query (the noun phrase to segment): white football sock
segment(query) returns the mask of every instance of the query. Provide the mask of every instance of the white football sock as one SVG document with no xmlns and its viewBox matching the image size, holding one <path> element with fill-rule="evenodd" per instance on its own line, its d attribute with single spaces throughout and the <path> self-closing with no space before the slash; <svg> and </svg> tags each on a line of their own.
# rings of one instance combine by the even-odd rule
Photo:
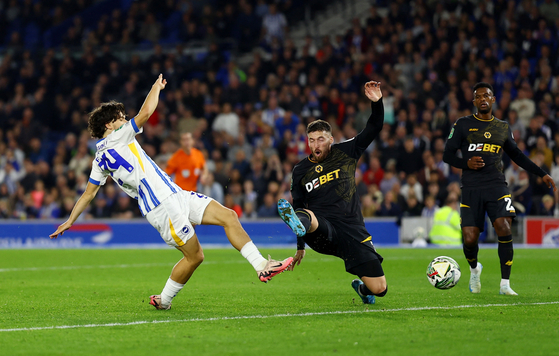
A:
<svg viewBox="0 0 559 356">
<path fill-rule="evenodd" d="M 501 279 L 500 286 L 500 287 L 504 287 L 506 286 L 510 287 L 510 280 L 508 279 Z"/>
<path fill-rule="evenodd" d="M 171 302 L 174 297 L 181 291 L 185 284 L 180 284 L 174 281 L 170 278 L 169 278 L 162 292 L 161 293 L 161 302 L 162 306 L 167 307 Z"/>
<path fill-rule="evenodd" d="M 257 271 L 263 270 L 266 265 L 267 261 L 261 254 L 257 248 L 252 241 L 250 241 L 244 245 L 240 251 L 243 257 L 247 259 L 247 260 L 253 267 Z"/>
</svg>

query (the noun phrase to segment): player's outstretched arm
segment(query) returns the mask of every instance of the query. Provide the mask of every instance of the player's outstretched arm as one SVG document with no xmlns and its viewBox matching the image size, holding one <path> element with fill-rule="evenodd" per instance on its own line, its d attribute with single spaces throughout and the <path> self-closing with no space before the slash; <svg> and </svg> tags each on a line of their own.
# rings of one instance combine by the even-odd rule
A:
<svg viewBox="0 0 559 356">
<path fill-rule="evenodd" d="M 155 110 L 158 104 L 160 91 L 164 89 L 167 83 L 166 79 L 164 79 L 161 73 L 153 85 L 144 102 L 138 114 L 135 118 L 135 122 L 138 128 L 140 128 L 144 125 Z"/>
<path fill-rule="evenodd" d="M 73 225 L 77 219 L 85 209 L 90 203 L 99 191 L 100 186 L 88 182 L 86 189 L 82 195 L 78 200 L 75 205 L 67 221 L 60 225 L 55 232 L 48 236 L 52 239 L 56 238 L 61 235 Z"/>
<path fill-rule="evenodd" d="M 557 190 L 557 188 L 555 183 L 552 177 L 548 174 L 543 177 L 542 178 L 542 179 L 546 185 L 550 188 L 553 188 L 553 191 L 556 192 Z"/>
<path fill-rule="evenodd" d="M 363 131 L 358 134 L 355 139 L 357 147 L 364 149 L 370 145 L 372 141 L 376 138 L 382 129 L 384 122 L 384 107 L 382 101 L 382 92 L 380 88 L 381 84 L 380 82 L 370 81 L 364 85 L 364 92 L 368 99 L 372 101 L 371 106 L 372 112 Z"/>
<path fill-rule="evenodd" d="M 301 262 L 305 255 L 305 251 L 304 249 L 302 250 L 297 250 L 292 262 L 288 268 L 289 271 L 293 271 L 295 267 L 295 265 L 299 265 Z"/>
</svg>

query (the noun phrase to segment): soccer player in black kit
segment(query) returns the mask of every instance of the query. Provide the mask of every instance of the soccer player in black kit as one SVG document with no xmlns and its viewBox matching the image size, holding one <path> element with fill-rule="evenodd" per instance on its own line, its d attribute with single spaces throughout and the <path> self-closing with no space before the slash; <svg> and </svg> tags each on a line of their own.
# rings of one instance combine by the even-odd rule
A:
<svg viewBox="0 0 559 356">
<path fill-rule="evenodd" d="M 307 128 L 308 143 L 312 153 L 294 167 L 292 174 L 291 189 L 293 206 L 283 198 L 278 201 L 278 209 L 280 216 L 297 235 L 297 251 L 290 269 L 299 264 L 305 255 L 305 243 L 317 252 L 338 257 L 344 260 L 346 271 L 359 277 L 352 282 L 352 286 L 365 304 L 374 304 L 376 296 L 383 297 L 387 291 L 387 284 L 381 264 L 383 260 L 382 256 L 376 252 L 370 233 L 366 230 L 356 189 L 355 175 L 357 162 L 362 154 L 381 131 L 384 120 L 384 112 L 380 82 L 370 81 L 364 85 L 365 95 L 371 100 L 372 113 L 364 129 L 354 138 L 344 142 L 334 144 L 330 125 L 326 121 L 318 120 L 310 123 Z"/>
<path fill-rule="evenodd" d="M 509 280 L 513 261 L 513 250 L 511 228 L 512 219 L 516 216 L 511 197 L 503 172 L 502 156 L 504 152 L 523 169 L 542 178 L 545 183 L 555 191 L 556 187 L 552 178 L 520 151 L 515 142 L 508 123 L 492 116 L 492 104 L 496 101 L 491 84 L 480 82 L 473 87 L 473 103 L 477 110 L 476 114 L 463 117 L 456 121 L 448 137 L 443 156 L 443 161 L 462 170 L 462 195 L 460 207 L 464 254 L 470 266 L 470 277 L 469 288 L 472 293 L 480 293 L 481 288 L 480 275 L 483 267 L 478 261 L 478 241 L 480 232 L 484 229 L 485 212 L 489 217 L 498 236 L 498 252 L 501 268 L 500 294 L 509 295 L 518 295 L 511 289 Z M 462 158 L 456 156 L 456 150 L 461 150 Z"/>
</svg>

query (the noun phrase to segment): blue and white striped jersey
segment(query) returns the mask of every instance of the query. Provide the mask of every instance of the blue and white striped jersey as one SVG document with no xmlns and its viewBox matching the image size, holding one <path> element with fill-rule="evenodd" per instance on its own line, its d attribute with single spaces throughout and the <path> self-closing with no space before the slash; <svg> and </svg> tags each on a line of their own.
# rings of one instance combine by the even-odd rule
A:
<svg viewBox="0 0 559 356">
<path fill-rule="evenodd" d="M 144 216 L 157 206 L 170 195 L 181 190 L 163 170 L 158 167 L 155 163 L 144 151 L 135 138 L 137 134 L 143 132 L 143 128 L 138 128 L 134 118 L 96 143 L 97 151 L 92 166 L 89 182 L 96 185 L 104 185 L 109 174 L 123 191 L 131 197 L 138 200 L 140 211 Z"/>
</svg>

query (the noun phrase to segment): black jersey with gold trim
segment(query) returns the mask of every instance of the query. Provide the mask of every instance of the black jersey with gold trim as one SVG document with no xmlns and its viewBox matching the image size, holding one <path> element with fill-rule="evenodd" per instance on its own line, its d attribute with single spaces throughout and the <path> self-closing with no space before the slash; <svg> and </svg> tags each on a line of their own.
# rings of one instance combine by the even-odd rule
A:
<svg viewBox="0 0 559 356">
<path fill-rule="evenodd" d="M 343 222 L 347 226 L 358 224 L 364 226 L 363 217 L 360 207 L 359 198 L 356 194 L 356 188 L 355 175 L 357 162 L 362 154 L 377 136 L 383 127 L 384 119 L 384 107 L 382 98 L 376 102 L 371 102 L 371 114 L 364 129 L 355 137 L 344 142 L 333 144 L 329 153 L 323 161 L 317 162 L 312 160 L 312 155 L 302 160 L 292 169 L 291 190 L 294 209 L 303 208 L 310 209 L 314 214 L 328 219 L 332 222 L 337 221 Z"/>
<path fill-rule="evenodd" d="M 445 151 L 455 154 L 457 150 L 461 150 L 463 159 L 466 161 L 475 156 L 481 156 L 485 164 L 484 167 L 478 170 L 473 170 L 463 167 L 462 175 L 461 179 L 463 187 L 486 187 L 506 185 L 502 160 L 503 152 L 513 152 L 517 147 L 508 123 L 493 116 L 490 120 L 485 120 L 475 115 L 470 115 L 458 119 L 454 125 L 450 133 L 445 147 Z"/>
<path fill-rule="evenodd" d="M 363 219 L 356 191 L 355 172 L 358 159 L 362 152 L 355 152 L 355 140 L 351 140 L 331 146 L 331 151 L 323 162 L 313 161 L 310 156 L 303 160 L 293 168 L 291 191 L 295 208 L 304 207 L 309 209 L 319 216 L 350 221 L 357 224 L 363 224 Z M 350 154 L 353 150 L 354 155 Z"/>
</svg>

